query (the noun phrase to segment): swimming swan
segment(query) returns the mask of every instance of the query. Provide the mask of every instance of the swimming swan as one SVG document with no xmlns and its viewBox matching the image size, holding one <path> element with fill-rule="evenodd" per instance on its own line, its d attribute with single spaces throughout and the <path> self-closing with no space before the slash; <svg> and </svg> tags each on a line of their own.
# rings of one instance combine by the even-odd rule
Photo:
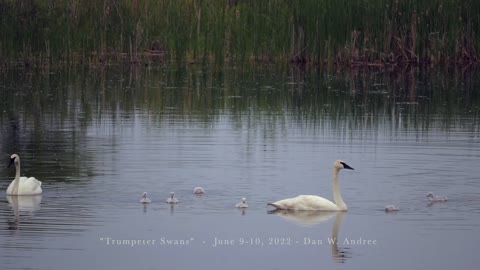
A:
<svg viewBox="0 0 480 270">
<path fill-rule="evenodd" d="M 173 204 L 178 203 L 178 199 L 176 198 L 174 198 L 174 192 L 170 192 L 170 197 L 165 201 L 168 203 L 169 203 Z"/>
<path fill-rule="evenodd" d="M 433 193 L 429 192 L 426 196 L 429 200 L 431 202 L 444 202 L 448 201 L 448 198 L 446 197 L 439 196 L 435 196 Z"/>
<path fill-rule="evenodd" d="M 385 212 L 396 212 L 400 210 L 399 208 L 394 205 L 388 205 L 386 206 L 385 207 Z"/>
<path fill-rule="evenodd" d="M 347 211 L 348 209 L 342 198 L 340 193 L 339 186 L 338 174 L 341 169 L 346 169 L 355 170 L 340 159 L 334 162 L 333 187 L 333 195 L 335 203 L 321 197 L 313 195 L 302 195 L 292 198 L 282 200 L 272 203 L 267 203 L 277 209 L 290 210 L 311 210 L 334 211 Z"/>
<path fill-rule="evenodd" d="M 147 196 L 147 192 L 144 192 L 142 197 L 139 202 L 142 203 L 150 203 L 151 201 Z"/>
<path fill-rule="evenodd" d="M 200 187 L 195 187 L 193 191 L 194 194 L 204 194 L 205 192 L 204 188 Z"/>
<path fill-rule="evenodd" d="M 12 166 L 14 164 L 16 168 L 16 175 L 14 180 L 10 184 L 7 189 L 6 194 L 9 195 L 35 195 L 42 194 L 41 182 L 33 177 L 28 178 L 26 177 L 20 177 L 20 157 L 16 154 L 12 154 L 10 158 L 10 163 L 8 167 Z"/>
<path fill-rule="evenodd" d="M 248 208 L 248 204 L 246 202 L 246 198 L 242 198 L 242 202 L 236 204 L 235 207 L 238 208 Z"/>
</svg>

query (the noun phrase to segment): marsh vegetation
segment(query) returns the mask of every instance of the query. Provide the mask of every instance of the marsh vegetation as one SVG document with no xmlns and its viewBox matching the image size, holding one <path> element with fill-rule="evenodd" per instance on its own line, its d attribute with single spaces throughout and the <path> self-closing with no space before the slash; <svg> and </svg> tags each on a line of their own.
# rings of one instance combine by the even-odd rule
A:
<svg viewBox="0 0 480 270">
<path fill-rule="evenodd" d="M 157 62 L 213 63 L 218 64 L 258 61 L 279 64 L 291 62 L 330 68 L 337 66 L 434 65 L 468 65 L 478 62 L 480 23 L 480 2 L 454 0 L 450 1 L 432 0 L 405 1 L 391 0 L 372 1 L 316 0 L 295 1 L 273 0 L 258 1 L 248 0 L 104 0 L 100 1 L 92 0 L 37 0 L 2 0 L 0 4 L 0 60 L 5 65 L 15 63 L 21 65 L 87 64 L 94 65 L 124 63 L 148 65 Z"/>
</svg>

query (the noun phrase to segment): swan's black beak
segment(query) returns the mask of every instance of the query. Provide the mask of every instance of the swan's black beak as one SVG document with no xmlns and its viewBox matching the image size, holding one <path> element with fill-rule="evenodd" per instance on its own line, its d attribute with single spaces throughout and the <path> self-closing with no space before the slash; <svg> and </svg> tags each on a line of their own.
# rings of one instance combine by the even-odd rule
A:
<svg viewBox="0 0 480 270">
<path fill-rule="evenodd" d="M 13 158 L 11 158 L 8 166 L 7 167 L 7 168 L 11 167 L 14 163 L 15 159 Z"/>
<path fill-rule="evenodd" d="M 351 167 L 347 164 L 343 162 L 341 162 L 345 170 L 346 169 L 354 170 L 355 169 Z"/>
</svg>

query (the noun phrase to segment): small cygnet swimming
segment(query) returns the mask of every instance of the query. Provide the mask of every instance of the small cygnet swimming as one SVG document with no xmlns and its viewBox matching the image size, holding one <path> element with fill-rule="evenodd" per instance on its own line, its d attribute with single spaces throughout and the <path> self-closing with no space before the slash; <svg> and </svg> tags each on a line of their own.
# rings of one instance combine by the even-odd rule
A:
<svg viewBox="0 0 480 270">
<path fill-rule="evenodd" d="M 179 202 L 177 198 L 174 198 L 174 194 L 175 196 L 174 192 L 170 192 L 170 197 L 165 201 L 168 203 L 174 204 Z"/>
<path fill-rule="evenodd" d="M 204 188 L 200 187 L 195 187 L 193 191 L 194 194 L 204 194 L 205 192 Z"/>
<path fill-rule="evenodd" d="M 248 204 L 246 202 L 246 198 L 242 198 L 242 202 L 236 204 L 235 207 L 238 208 L 248 208 Z"/>
<path fill-rule="evenodd" d="M 384 210 L 386 211 L 384 212 L 396 212 L 400 210 L 399 208 L 394 205 L 387 205 Z"/>
<path fill-rule="evenodd" d="M 426 196 L 429 200 L 431 202 L 444 202 L 448 201 L 448 198 L 446 197 L 440 196 L 436 196 L 431 192 L 429 192 Z"/>
<path fill-rule="evenodd" d="M 144 192 L 142 197 L 139 202 L 142 203 L 150 203 L 151 201 L 147 196 L 147 192 Z"/>
</svg>

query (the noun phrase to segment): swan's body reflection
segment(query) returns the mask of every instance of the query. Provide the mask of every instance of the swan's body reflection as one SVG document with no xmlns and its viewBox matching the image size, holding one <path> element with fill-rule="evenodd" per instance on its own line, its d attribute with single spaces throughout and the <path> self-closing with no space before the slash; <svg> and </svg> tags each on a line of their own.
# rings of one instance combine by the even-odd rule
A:
<svg viewBox="0 0 480 270">
<path fill-rule="evenodd" d="M 34 212 L 40 209 L 40 204 L 42 199 L 42 195 L 20 196 L 13 196 L 7 195 L 6 197 L 9 204 L 12 208 L 14 215 L 14 219 L 8 222 L 9 224 L 9 229 L 14 230 L 18 230 L 20 223 L 25 220 L 20 220 L 24 218 L 27 220 L 31 215 L 32 217 Z"/>
<path fill-rule="evenodd" d="M 269 211 L 269 214 L 274 214 L 280 216 L 286 220 L 295 224 L 303 226 L 311 226 L 319 224 L 325 222 L 329 220 L 334 216 L 336 216 L 332 231 L 332 234 L 330 240 L 326 242 L 331 245 L 332 253 L 332 257 L 335 262 L 340 263 L 344 263 L 346 259 L 351 257 L 347 247 L 338 247 L 338 242 L 340 241 L 338 237 L 340 227 L 347 212 L 318 211 L 302 211 L 280 210 Z"/>
<path fill-rule="evenodd" d="M 281 210 L 277 209 L 269 212 L 270 214 L 274 214 L 279 216 L 288 221 L 302 226 L 311 226 L 322 223 L 330 219 L 335 216 L 337 212 L 331 211 L 301 211 L 285 210 Z"/>
<path fill-rule="evenodd" d="M 169 204 L 170 206 L 170 215 L 174 215 L 175 213 L 175 204 L 171 203 Z"/>
<path fill-rule="evenodd" d="M 15 213 L 22 212 L 29 212 L 31 213 L 39 209 L 40 209 L 40 204 L 42 199 L 42 195 L 19 196 L 13 196 L 7 195 L 6 197 L 9 204 L 11 205 L 12 209 Z"/>
</svg>

